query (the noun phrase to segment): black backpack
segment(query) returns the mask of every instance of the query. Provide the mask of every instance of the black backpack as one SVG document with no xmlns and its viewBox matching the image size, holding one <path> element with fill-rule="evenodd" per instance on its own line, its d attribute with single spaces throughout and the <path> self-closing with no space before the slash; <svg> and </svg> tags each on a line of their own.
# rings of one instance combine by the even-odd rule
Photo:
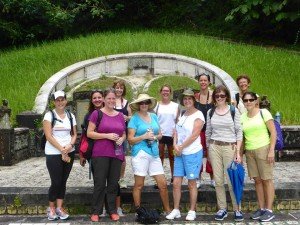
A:
<svg viewBox="0 0 300 225">
<path fill-rule="evenodd" d="M 136 221 L 143 224 L 155 224 L 159 222 L 160 215 L 160 211 L 156 209 L 154 210 L 151 209 L 149 210 L 143 207 L 139 207 L 136 211 L 137 215 L 137 217 Z"/>
<path fill-rule="evenodd" d="M 239 93 L 236 93 L 235 96 L 236 104 L 236 108 L 238 106 L 240 98 Z"/>
<path fill-rule="evenodd" d="M 72 135 L 74 134 L 73 125 L 73 121 L 71 113 L 67 110 L 66 109 L 66 113 L 69 119 L 71 125 L 71 129 L 70 134 Z M 46 139 L 45 133 L 43 131 L 43 134 L 41 138 L 41 143 L 40 145 L 41 149 L 45 149 L 45 145 L 47 140 Z M 55 114 L 52 109 L 51 112 L 50 110 L 52 116 L 51 127 L 53 128 L 55 124 L 56 121 L 58 121 L 60 120 L 56 118 Z"/>
</svg>

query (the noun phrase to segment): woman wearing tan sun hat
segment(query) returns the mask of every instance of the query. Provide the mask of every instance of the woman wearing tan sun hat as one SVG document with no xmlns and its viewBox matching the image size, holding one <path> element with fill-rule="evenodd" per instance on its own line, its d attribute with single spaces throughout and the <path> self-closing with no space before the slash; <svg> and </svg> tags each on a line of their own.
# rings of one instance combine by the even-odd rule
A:
<svg viewBox="0 0 300 225">
<path fill-rule="evenodd" d="M 161 160 L 159 156 L 158 141 L 162 136 L 156 114 L 148 112 L 153 110 L 157 103 L 156 99 L 146 94 L 140 94 L 137 99 L 130 104 L 131 109 L 135 112 L 131 118 L 128 125 L 128 141 L 132 147 L 132 165 L 135 181 L 133 191 L 134 204 L 137 209 L 140 207 L 141 197 L 141 192 L 144 185 L 145 176 L 149 175 L 152 176 L 157 182 L 165 213 L 170 211 L 167 184 Z"/>
</svg>

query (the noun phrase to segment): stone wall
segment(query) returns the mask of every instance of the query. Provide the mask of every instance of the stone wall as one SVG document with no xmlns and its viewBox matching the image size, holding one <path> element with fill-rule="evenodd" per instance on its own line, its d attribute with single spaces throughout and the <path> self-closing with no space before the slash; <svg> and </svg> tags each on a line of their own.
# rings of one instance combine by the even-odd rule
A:
<svg viewBox="0 0 300 225">
<path fill-rule="evenodd" d="M 0 166 L 9 166 L 21 161 L 29 158 L 35 156 L 39 156 L 40 150 L 37 145 L 38 143 L 36 136 L 36 132 L 28 128 L 17 128 L 13 129 L 0 129 Z"/>
</svg>

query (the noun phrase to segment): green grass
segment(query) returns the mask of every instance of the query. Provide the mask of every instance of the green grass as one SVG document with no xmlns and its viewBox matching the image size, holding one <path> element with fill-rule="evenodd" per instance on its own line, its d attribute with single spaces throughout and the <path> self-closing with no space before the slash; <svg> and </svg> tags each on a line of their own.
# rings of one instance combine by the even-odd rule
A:
<svg viewBox="0 0 300 225">
<path fill-rule="evenodd" d="M 300 118 L 299 113 L 300 109 L 298 88 L 300 81 L 300 55 L 296 52 L 292 52 L 282 49 L 275 49 L 229 42 L 192 34 L 187 34 L 166 32 L 144 31 L 137 32 L 123 31 L 117 32 L 108 32 L 49 43 L 40 44 L 39 46 L 26 47 L 22 49 L 0 52 L 0 99 L 7 98 L 13 111 L 13 117 L 18 113 L 32 109 L 34 104 L 35 97 L 43 83 L 52 75 L 63 68 L 80 61 L 96 57 L 114 54 L 119 54 L 131 52 L 156 52 L 177 54 L 184 55 L 204 60 L 221 68 L 231 75 L 234 79 L 241 73 L 249 75 L 252 79 L 251 89 L 262 95 L 267 95 L 272 104 L 272 112 L 279 111 L 283 114 L 283 124 L 300 124 Z"/>
</svg>

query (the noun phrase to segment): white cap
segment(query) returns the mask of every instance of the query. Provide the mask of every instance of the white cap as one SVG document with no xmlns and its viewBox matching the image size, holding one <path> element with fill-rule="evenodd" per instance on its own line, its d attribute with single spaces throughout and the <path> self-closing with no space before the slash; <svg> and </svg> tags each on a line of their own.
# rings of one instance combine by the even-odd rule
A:
<svg viewBox="0 0 300 225">
<path fill-rule="evenodd" d="M 53 94 L 54 98 L 55 101 L 58 97 L 62 97 L 66 98 L 66 95 L 64 91 L 58 90 L 60 91 L 57 91 Z"/>
</svg>

